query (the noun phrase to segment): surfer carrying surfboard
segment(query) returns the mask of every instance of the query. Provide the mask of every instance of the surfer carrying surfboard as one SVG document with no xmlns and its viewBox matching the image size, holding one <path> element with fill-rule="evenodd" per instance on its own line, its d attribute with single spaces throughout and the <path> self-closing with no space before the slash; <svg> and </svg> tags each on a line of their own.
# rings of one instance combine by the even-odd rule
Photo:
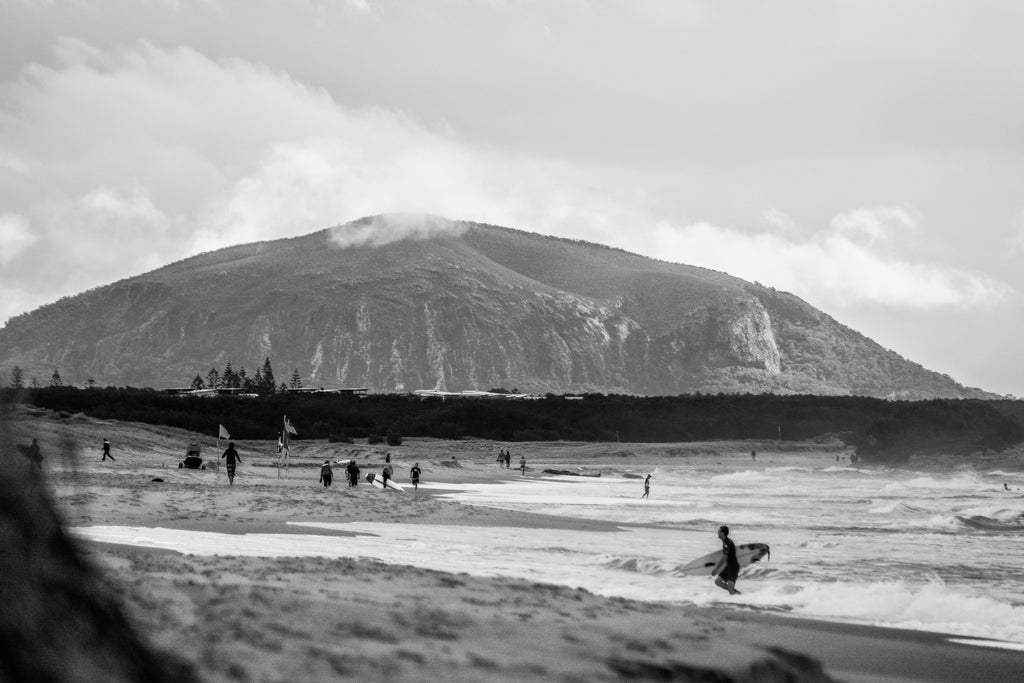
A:
<svg viewBox="0 0 1024 683">
<path fill-rule="evenodd" d="M 740 567 L 736 554 L 735 544 L 729 537 L 729 526 L 721 525 L 718 531 L 718 538 L 723 541 L 722 556 L 712 572 L 712 576 L 716 576 L 715 585 L 727 591 L 732 595 L 740 593 L 735 587 Z"/>
</svg>

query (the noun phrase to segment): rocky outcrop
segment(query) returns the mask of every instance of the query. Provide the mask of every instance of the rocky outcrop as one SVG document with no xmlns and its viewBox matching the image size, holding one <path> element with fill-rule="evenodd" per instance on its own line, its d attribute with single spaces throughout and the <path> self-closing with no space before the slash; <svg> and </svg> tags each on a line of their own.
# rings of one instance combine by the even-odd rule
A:
<svg viewBox="0 0 1024 683">
<path fill-rule="evenodd" d="M 983 395 L 887 351 L 797 298 L 714 271 L 657 261 L 610 248 L 477 224 L 460 224 L 460 229 L 378 246 L 338 246 L 333 238 L 346 229 L 365 230 L 369 223 L 360 222 L 298 238 L 236 247 L 202 255 L 50 305 L 11 320 L 0 332 L 0 370 L 6 377 L 14 364 L 45 385 L 55 368 L 67 382 L 81 384 L 91 377 L 101 385 L 180 386 L 227 363 L 253 371 L 269 356 L 281 379 L 296 369 L 306 386 L 364 386 L 374 391 L 449 390 L 503 388 L 532 392 L 581 392 L 663 394 L 694 392 L 765 392 L 959 397 Z"/>
</svg>

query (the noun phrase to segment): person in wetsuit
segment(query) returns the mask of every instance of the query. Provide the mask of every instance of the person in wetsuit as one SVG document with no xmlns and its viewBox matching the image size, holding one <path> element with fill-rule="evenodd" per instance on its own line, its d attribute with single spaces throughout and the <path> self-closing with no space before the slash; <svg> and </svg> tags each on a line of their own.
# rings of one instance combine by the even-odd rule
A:
<svg viewBox="0 0 1024 683">
<path fill-rule="evenodd" d="M 716 576 L 715 585 L 727 591 L 732 595 L 740 593 L 735 587 L 740 567 L 737 558 L 735 544 L 729 537 L 729 527 L 724 525 L 718 529 L 718 537 L 723 541 L 723 556 L 712 572 L 712 576 Z"/>
<path fill-rule="evenodd" d="M 235 476 L 236 464 L 242 462 L 234 446 L 233 442 L 229 442 L 227 449 L 224 452 L 221 457 L 222 459 L 226 459 L 226 469 L 229 480 L 229 484 L 233 486 L 233 481 Z"/>
</svg>

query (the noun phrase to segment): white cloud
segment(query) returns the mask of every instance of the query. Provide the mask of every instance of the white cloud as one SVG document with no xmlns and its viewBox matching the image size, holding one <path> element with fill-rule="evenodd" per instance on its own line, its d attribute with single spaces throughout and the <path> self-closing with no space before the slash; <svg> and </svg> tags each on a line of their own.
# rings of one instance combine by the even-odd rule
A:
<svg viewBox="0 0 1024 683">
<path fill-rule="evenodd" d="M 406 239 L 427 239 L 444 235 L 449 236 L 456 236 L 465 231 L 466 225 L 443 217 L 420 214 L 386 214 L 375 216 L 368 221 L 334 227 L 330 232 L 330 237 L 335 244 L 342 248 L 353 246 L 378 246 Z"/>
<path fill-rule="evenodd" d="M 882 251 L 877 247 L 892 226 L 907 229 L 916 226 L 903 212 L 857 210 L 838 215 L 829 227 L 800 240 L 774 232 L 749 233 L 702 222 L 681 227 L 665 223 L 659 225 L 653 247 L 663 256 L 726 272 L 750 280 L 756 280 L 799 295 L 826 309 L 867 305 L 924 310 L 945 307 L 995 306 L 1004 303 L 1013 293 L 1008 285 L 983 275 L 949 265 L 918 263 Z"/>
<path fill-rule="evenodd" d="M 760 217 L 760 221 L 777 233 L 791 237 L 796 237 L 800 235 L 802 231 L 797 222 L 790 216 L 786 213 L 776 208 L 771 208 L 761 212 Z"/>
<path fill-rule="evenodd" d="M 32 231 L 28 221 L 20 215 L 7 213 L 9 214 L 0 214 L 0 264 L 7 264 L 12 262 L 38 241 L 38 236 Z"/>
<path fill-rule="evenodd" d="M 869 243 L 876 243 L 889 241 L 895 231 L 901 231 L 916 232 L 918 227 L 917 221 L 908 209 L 886 207 L 875 209 L 857 209 L 837 215 L 832 219 L 832 227 L 835 232 L 845 235 L 854 240 L 865 237 Z"/>
<path fill-rule="evenodd" d="M 807 231 L 781 209 L 767 208 L 760 217 L 767 231 L 753 232 L 663 218 L 657 193 L 675 184 L 667 174 L 653 179 L 633 170 L 590 166 L 470 144 L 449 130 L 434 130 L 392 109 L 343 107 L 327 93 L 267 67 L 237 59 L 214 60 L 189 47 L 166 50 L 147 43 L 102 50 L 81 41 L 63 40 L 58 47 L 61 66 L 27 66 L 16 82 L 0 85 L 0 148 L 5 159 L 17 159 L 17 173 L 0 173 L 0 205 L 31 222 L 48 253 L 36 274 L 56 297 L 137 273 L 190 254 L 239 243 L 303 234 L 376 213 L 390 216 L 340 238 L 366 244 L 445 229 L 448 223 L 416 223 L 394 214 L 475 220 L 614 245 L 662 259 L 707 266 L 795 292 L 821 306 L 873 304 L 924 309 L 997 303 L 1009 294 L 1007 286 L 966 270 L 900 257 L 893 247 L 921 237 L 920 220 L 911 208 L 853 209 L 836 216 L 825 230 Z M 24 238 L 26 223 L 7 228 L 12 243 Z"/>
</svg>

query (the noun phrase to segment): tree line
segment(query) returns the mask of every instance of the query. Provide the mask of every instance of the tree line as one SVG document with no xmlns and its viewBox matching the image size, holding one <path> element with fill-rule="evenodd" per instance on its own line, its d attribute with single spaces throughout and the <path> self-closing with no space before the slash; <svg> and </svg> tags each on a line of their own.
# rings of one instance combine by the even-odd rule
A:
<svg viewBox="0 0 1024 683">
<path fill-rule="evenodd" d="M 18 401 L 69 414 L 82 412 L 93 417 L 165 425 L 215 435 L 219 424 L 225 425 L 236 439 L 276 439 L 285 413 L 298 431 L 297 439 L 329 439 L 337 441 L 390 437 L 480 438 L 508 442 L 536 441 L 675 442 L 715 440 L 805 441 L 831 435 L 855 447 L 865 460 L 896 461 L 921 453 L 970 453 L 988 449 L 999 451 L 1024 440 L 1024 402 L 963 399 L 940 399 L 924 401 L 891 401 L 873 398 L 802 395 L 700 394 L 656 397 L 592 394 L 577 398 L 550 394 L 537 400 L 420 397 L 402 394 L 372 394 L 364 396 L 269 394 L 253 398 L 174 396 L 152 389 L 47 387 L 36 389 L 3 389 L 0 396 L 4 402 Z"/>
<path fill-rule="evenodd" d="M 194 390 L 226 388 L 241 389 L 247 393 L 267 395 L 302 387 L 302 380 L 297 369 L 294 369 L 288 383 L 277 384 L 270 359 L 266 357 L 263 364 L 251 377 L 242 365 L 236 372 L 232 367 L 232 363 L 228 361 L 222 372 L 215 365 L 205 374 L 197 373 L 191 381 L 188 387 Z M 10 371 L 9 382 L 10 388 L 19 390 L 28 388 L 36 389 L 44 387 L 35 376 L 26 381 L 23 369 L 16 364 Z M 48 382 L 45 386 L 49 388 L 60 388 L 65 385 L 59 371 L 55 368 Z M 84 383 L 86 388 L 94 389 L 99 385 L 90 375 Z"/>
<path fill-rule="evenodd" d="M 277 384 L 270 358 L 266 357 L 262 367 L 256 369 L 255 374 L 249 377 L 243 365 L 236 371 L 232 368 L 232 364 L 229 360 L 223 370 L 219 371 L 215 365 L 204 375 L 197 373 L 191 382 L 190 388 L 195 390 L 225 388 L 241 389 L 248 393 L 268 395 L 280 392 L 285 392 L 290 388 L 298 388 L 302 386 L 302 380 L 297 369 L 293 369 L 291 377 L 288 383 Z"/>
</svg>

